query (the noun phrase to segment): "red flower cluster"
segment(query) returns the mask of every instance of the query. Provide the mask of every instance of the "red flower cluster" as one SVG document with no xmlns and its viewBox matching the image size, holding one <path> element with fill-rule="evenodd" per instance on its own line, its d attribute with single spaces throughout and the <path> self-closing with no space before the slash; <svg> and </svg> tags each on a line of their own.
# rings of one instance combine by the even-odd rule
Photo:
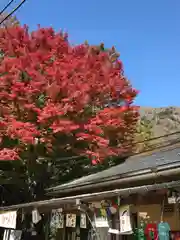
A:
<svg viewBox="0 0 180 240">
<path fill-rule="evenodd" d="M 116 64 L 111 64 L 108 53 L 101 52 L 98 54 L 93 53 L 87 45 L 71 46 L 68 41 L 66 36 L 61 33 L 55 33 L 52 28 L 40 29 L 30 34 L 27 28 L 15 27 L 14 28 L 4 29 L 0 31 L 0 134 L 1 141 L 0 146 L 0 160 L 12 160 L 19 159 L 24 151 L 27 151 L 27 145 L 33 145 L 42 144 L 46 150 L 45 155 L 52 155 L 54 151 L 70 151 L 75 154 L 84 154 L 95 157 L 96 161 L 100 161 L 107 156 L 120 153 L 125 151 L 129 151 L 138 116 L 138 109 L 131 104 L 137 93 L 123 75 L 122 63 L 118 60 Z M 12 148 L 11 141 L 15 141 Z"/>
</svg>

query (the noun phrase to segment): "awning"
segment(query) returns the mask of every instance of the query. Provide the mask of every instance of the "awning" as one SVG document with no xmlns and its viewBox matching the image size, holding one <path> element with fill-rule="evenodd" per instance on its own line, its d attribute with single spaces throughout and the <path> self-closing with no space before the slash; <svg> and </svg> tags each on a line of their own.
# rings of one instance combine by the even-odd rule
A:
<svg viewBox="0 0 180 240">
<path fill-rule="evenodd" d="M 17 209 L 33 208 L 50 207 L 50 206 L 55 207 L 61 207 L 65 204 L 70 204 L 75 205 L 78 199 L 84 202 L 88 202 L 110 198 L 114 196 L 119 196 L 121 197 L 137 193 L 142 194 L 140 193 L 145 193 L 150 191 L 163 189 L 167 189 L 180 187 L 180 179 L 179 181 L 175 181 L 157 184 L 149 185 L 145 185 L 136 187 L 120 189 L 115 189 L 113 190 L 100 192 L 83 194 L 79 195 L 72 196 L 47 200 L 34 202 L 25 203 L 21 204 L 2 207 L 0 207 L 0 211 L 16 210 Z"/>
</svg>

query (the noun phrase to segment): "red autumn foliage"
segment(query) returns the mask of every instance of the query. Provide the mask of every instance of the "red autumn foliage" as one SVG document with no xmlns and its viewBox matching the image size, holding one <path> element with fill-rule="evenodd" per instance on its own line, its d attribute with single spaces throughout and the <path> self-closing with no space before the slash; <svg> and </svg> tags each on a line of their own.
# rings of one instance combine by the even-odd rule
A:
<svg viewBox="0 0 180 240">
<path fill-rule="evenodd" d="M 42 156 L 47 156 L 51 157 L 66 152 L 70 155 L 79 154 L 93 156 L 99 161 L 110 155 L 119 154 L 123 152 L 130 151 L 138 115 L 138 108 L 132 104 L 137 94 L 136 90 L 132 88 L 128 80 L 124 77 L 122 63 L 118 60 L 112 64 L 109 57 L 108 53 L 104 52 L 97 54 L 89 49 L 88 45 L 71 46 L 66 36 L 61 33 L 57 33 L 51 28 L 41 28 L 30 34 L 27 27 L 14 27 L 7 29 L 1 29 L 0 34 L 0 109 L 0 160 L 14 160 L 27 157 L 29 152 L 29 146 L 33 146 L 36 158 Z"/>
</svg>

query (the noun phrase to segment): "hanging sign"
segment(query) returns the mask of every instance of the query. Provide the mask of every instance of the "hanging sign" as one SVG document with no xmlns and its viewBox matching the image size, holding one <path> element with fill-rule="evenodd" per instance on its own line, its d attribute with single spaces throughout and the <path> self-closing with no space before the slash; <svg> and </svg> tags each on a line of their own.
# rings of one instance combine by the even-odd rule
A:
<svg viewBox="0 0 180 240">
<path fill-rule="evenodd" d="M 76 214 L 66 214 L 66 227 L 70 227 L 75 228 L 76 226 Z"/>
<path fill-rule="evenodd" d="M 11 211 L 13 212 L 8 212 L 0 214 L 0 227 L 13 229 L 17 228 L 16 227 L 17 211 Z"/>
<path fill-rule="evenodd" d="M 37 209 L 36 209 L 32 211 L 32 222 L 35 224 L 37 224 L 42 218 L 39 213 Z"/>
<path fill-rule="evenodd" d="M 62 213 L 62 209 L 60 208 L 61 209 L 52 210 L 51 215 L 51 220 L 50 224 L 52 228 L 60 229 L 58 228 L 64 228 L 64 215 Z"/>
<path fill-rule="evenodd" d="M 174 204 L 178 201 L 176 201 L 176 197 L 174 196 L 170 197 L 168 197 L 168 204 Z"/>
<path fill-rule="evenodd" d="M 82 213 L 80 216 L 80 228 L 86 228 L 86 214 Z"/>
<path fill-rule="evenodd" d="M 120 223 L 120 231 L 122 235 L 122 233 L 127 234 L 132 234 L 131 218 L 130 217 L 130 209 L 129 205 L 124 206 L 120 207 L 119 213 Z"/>
</svg>

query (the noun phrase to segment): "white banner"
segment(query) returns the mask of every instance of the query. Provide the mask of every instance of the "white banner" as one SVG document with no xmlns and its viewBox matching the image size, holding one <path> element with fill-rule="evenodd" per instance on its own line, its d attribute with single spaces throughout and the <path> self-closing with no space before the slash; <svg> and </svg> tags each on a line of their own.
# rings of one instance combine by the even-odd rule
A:
<svg viewBox="0 0 180 240">
<path fill-rule="evenodd" d="M 7 228 L 16 229 L 16 223 L 17 215 L 17 211 L 13 211 L 11 212 L 1 213 L 0 216 L 0 227 Z"/>
<path fill-rule="evenodd" d="M 120 223 L 120 233 L 123 234 L 132 234 L 131 218 L 130 215 L 130 209 L 129 205 L 125 205 L 127 206 L 121 206 L 119 211 Z"/>
</svg>

